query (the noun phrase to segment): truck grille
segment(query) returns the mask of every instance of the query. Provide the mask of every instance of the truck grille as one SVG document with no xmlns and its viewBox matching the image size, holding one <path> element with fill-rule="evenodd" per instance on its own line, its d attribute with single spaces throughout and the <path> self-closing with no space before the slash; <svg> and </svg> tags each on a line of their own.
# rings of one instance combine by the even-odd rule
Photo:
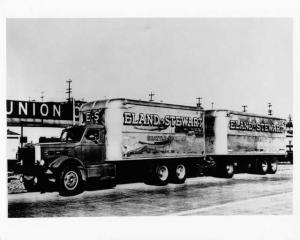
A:
<svg viewBox="0 0 300 240">
<path fill-rule="evenodd" d="M 33 169 L 35 164 L 35 149 L 32 147 L 26 147 L 21 149 L 20 148 L 19 157 L 21 161 L 22 159 L 23 165 L 23 171 L 26 172 L 27 172 Z"/>
</svg>

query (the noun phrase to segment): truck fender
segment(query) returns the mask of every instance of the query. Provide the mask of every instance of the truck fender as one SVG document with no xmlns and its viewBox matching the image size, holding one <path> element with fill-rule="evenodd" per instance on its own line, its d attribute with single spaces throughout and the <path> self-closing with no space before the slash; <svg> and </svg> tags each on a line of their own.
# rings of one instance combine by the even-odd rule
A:
<svg viewBox="0 0 300 240">
<path fill-rule="evenodd" d="M 55 172 L 61 167 L 66 164 L 68 164 L 78 166 L 79 169 L 82 177 L 82 180 L 85 181 L 87 180 L 87 176 L 84 165 L 83 164 L 81 160 L 76 158 L 71 158 L 67 156 L 63 156 L 59 157 L 55 160 L 49 165 L 49 168 Z"/>
</svg>

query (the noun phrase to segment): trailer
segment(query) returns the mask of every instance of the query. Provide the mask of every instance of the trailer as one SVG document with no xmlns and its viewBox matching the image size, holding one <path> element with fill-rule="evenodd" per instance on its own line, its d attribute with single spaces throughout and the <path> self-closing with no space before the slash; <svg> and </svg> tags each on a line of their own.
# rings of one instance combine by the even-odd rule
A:
<svg viewBox="0 0 300 240">
<path fill-rule="evenodd" d="M 227 110 L 207 110 L 205 113 L 205 141 L 206 157 L 215 161 L 217 166 L 217 171 L 227 177 L 231 177 L 236 170 L 245 170 L 250 172 L 263 174 L 268 173 L 274 174 L 277 170 L 277 162 L 283 160 L 286 154 L 285 144 L 286 120 L 274 117 Z M 224 172 L 224 168 L 229 170 Z"/>
<path fill-rule="evenodd" d="M 159 185 L 164 185 L 170 182 L 179 184 L 184 183 L 191 172 L 196 172 L 205 166 L 211 166 L 220 177 L 231 177 L 240 168 L 245 167 L 256 173 L 264 174 L 276 172 L 278 159 L 284 155 L 285 119 L 256 115 L 224 110 L 205 111 L 198 107 L 196 107 L 118 98 L 90 102 L 82 105 L 80 111 L 80 125 L 69 127 L 63 130 L 59 142 L 55 143 L 42 143 L 20 149 L 19 154 L 23 168 L 23 179 L 25 187 L 30 191 L 38 185 L 50 180 L 55 182 L 61 195 L 71 195 L 79 193 L 83 189 L 84 183 L 91 179 L 95 179 L 100 183 L 107 180 L 114 181 L 119 174 L 126 169 L 125 174 L 132 175 L 140 174 L 144 177 L 146 182 Z"/>
</svg>

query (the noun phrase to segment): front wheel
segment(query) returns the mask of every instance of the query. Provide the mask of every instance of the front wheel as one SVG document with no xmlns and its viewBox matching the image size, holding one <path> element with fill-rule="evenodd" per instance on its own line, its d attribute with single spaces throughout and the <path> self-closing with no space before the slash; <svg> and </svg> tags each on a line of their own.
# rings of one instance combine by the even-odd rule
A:
<svg viewBox="0 0 300 240">
<path fill-rule="evenodd" d="M 63 168 L 59 176 L 59 191 L 60 195 L 64 196 L 68 196 L 75 195 L 81 192 L 82 188 L 82 179 L 80 171 L 77 166 L 68 166 L 64 168 Z"/>
</svg>

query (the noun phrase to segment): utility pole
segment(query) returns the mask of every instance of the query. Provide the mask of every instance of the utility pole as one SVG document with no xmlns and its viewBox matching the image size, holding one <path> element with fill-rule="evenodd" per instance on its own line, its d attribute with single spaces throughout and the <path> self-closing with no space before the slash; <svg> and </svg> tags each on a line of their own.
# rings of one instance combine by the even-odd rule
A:
<svg viewBox="0 0 300 240">
<path fill-rule="evenodd" d="M 248 105 L 242 105 L 243 111 L 244 112 L 248 111 L 246 110 L 247 106 Z"/>
<path fill-rule="evenodd" d="M 68 95 L 67 101 L 70 102 L 71 100 L 71 94 L 72 90 L 71 85 L 72 80 L 70 79 L 66 81 L 68 84 L 68 89 L 67 87 L 66 92 Z"/>
<path fill-rule="evenodd" d="M 41 94 L 41 100 L 43 103 L 44 97 L 44 91 L 42 91 Z"/>
<path fill-rule="evenodd" d="M 150 99 L 149 101 L 151 102 L 155 101 L 153 100 L 153 96 L 156 96 L 154 95 L 156 94 L 152 93 L 152 90 L 150 94 L 149 93 Z"/>
<path fill-rule="evenodd" d="M 201 102 L 202 98 L 200 97 L 198 97 L 195 99 L 199 101 L 196 103 L 196 105 L 197 107 L 202 108 L 202 103 Z"/>
<path fill-rule="evenodd" d="M 271 116 L 272 114 L 272 108 L 271 110 L 272 104 L 270 103 L 268 103 L 268 115 Z"/>
</svg>

